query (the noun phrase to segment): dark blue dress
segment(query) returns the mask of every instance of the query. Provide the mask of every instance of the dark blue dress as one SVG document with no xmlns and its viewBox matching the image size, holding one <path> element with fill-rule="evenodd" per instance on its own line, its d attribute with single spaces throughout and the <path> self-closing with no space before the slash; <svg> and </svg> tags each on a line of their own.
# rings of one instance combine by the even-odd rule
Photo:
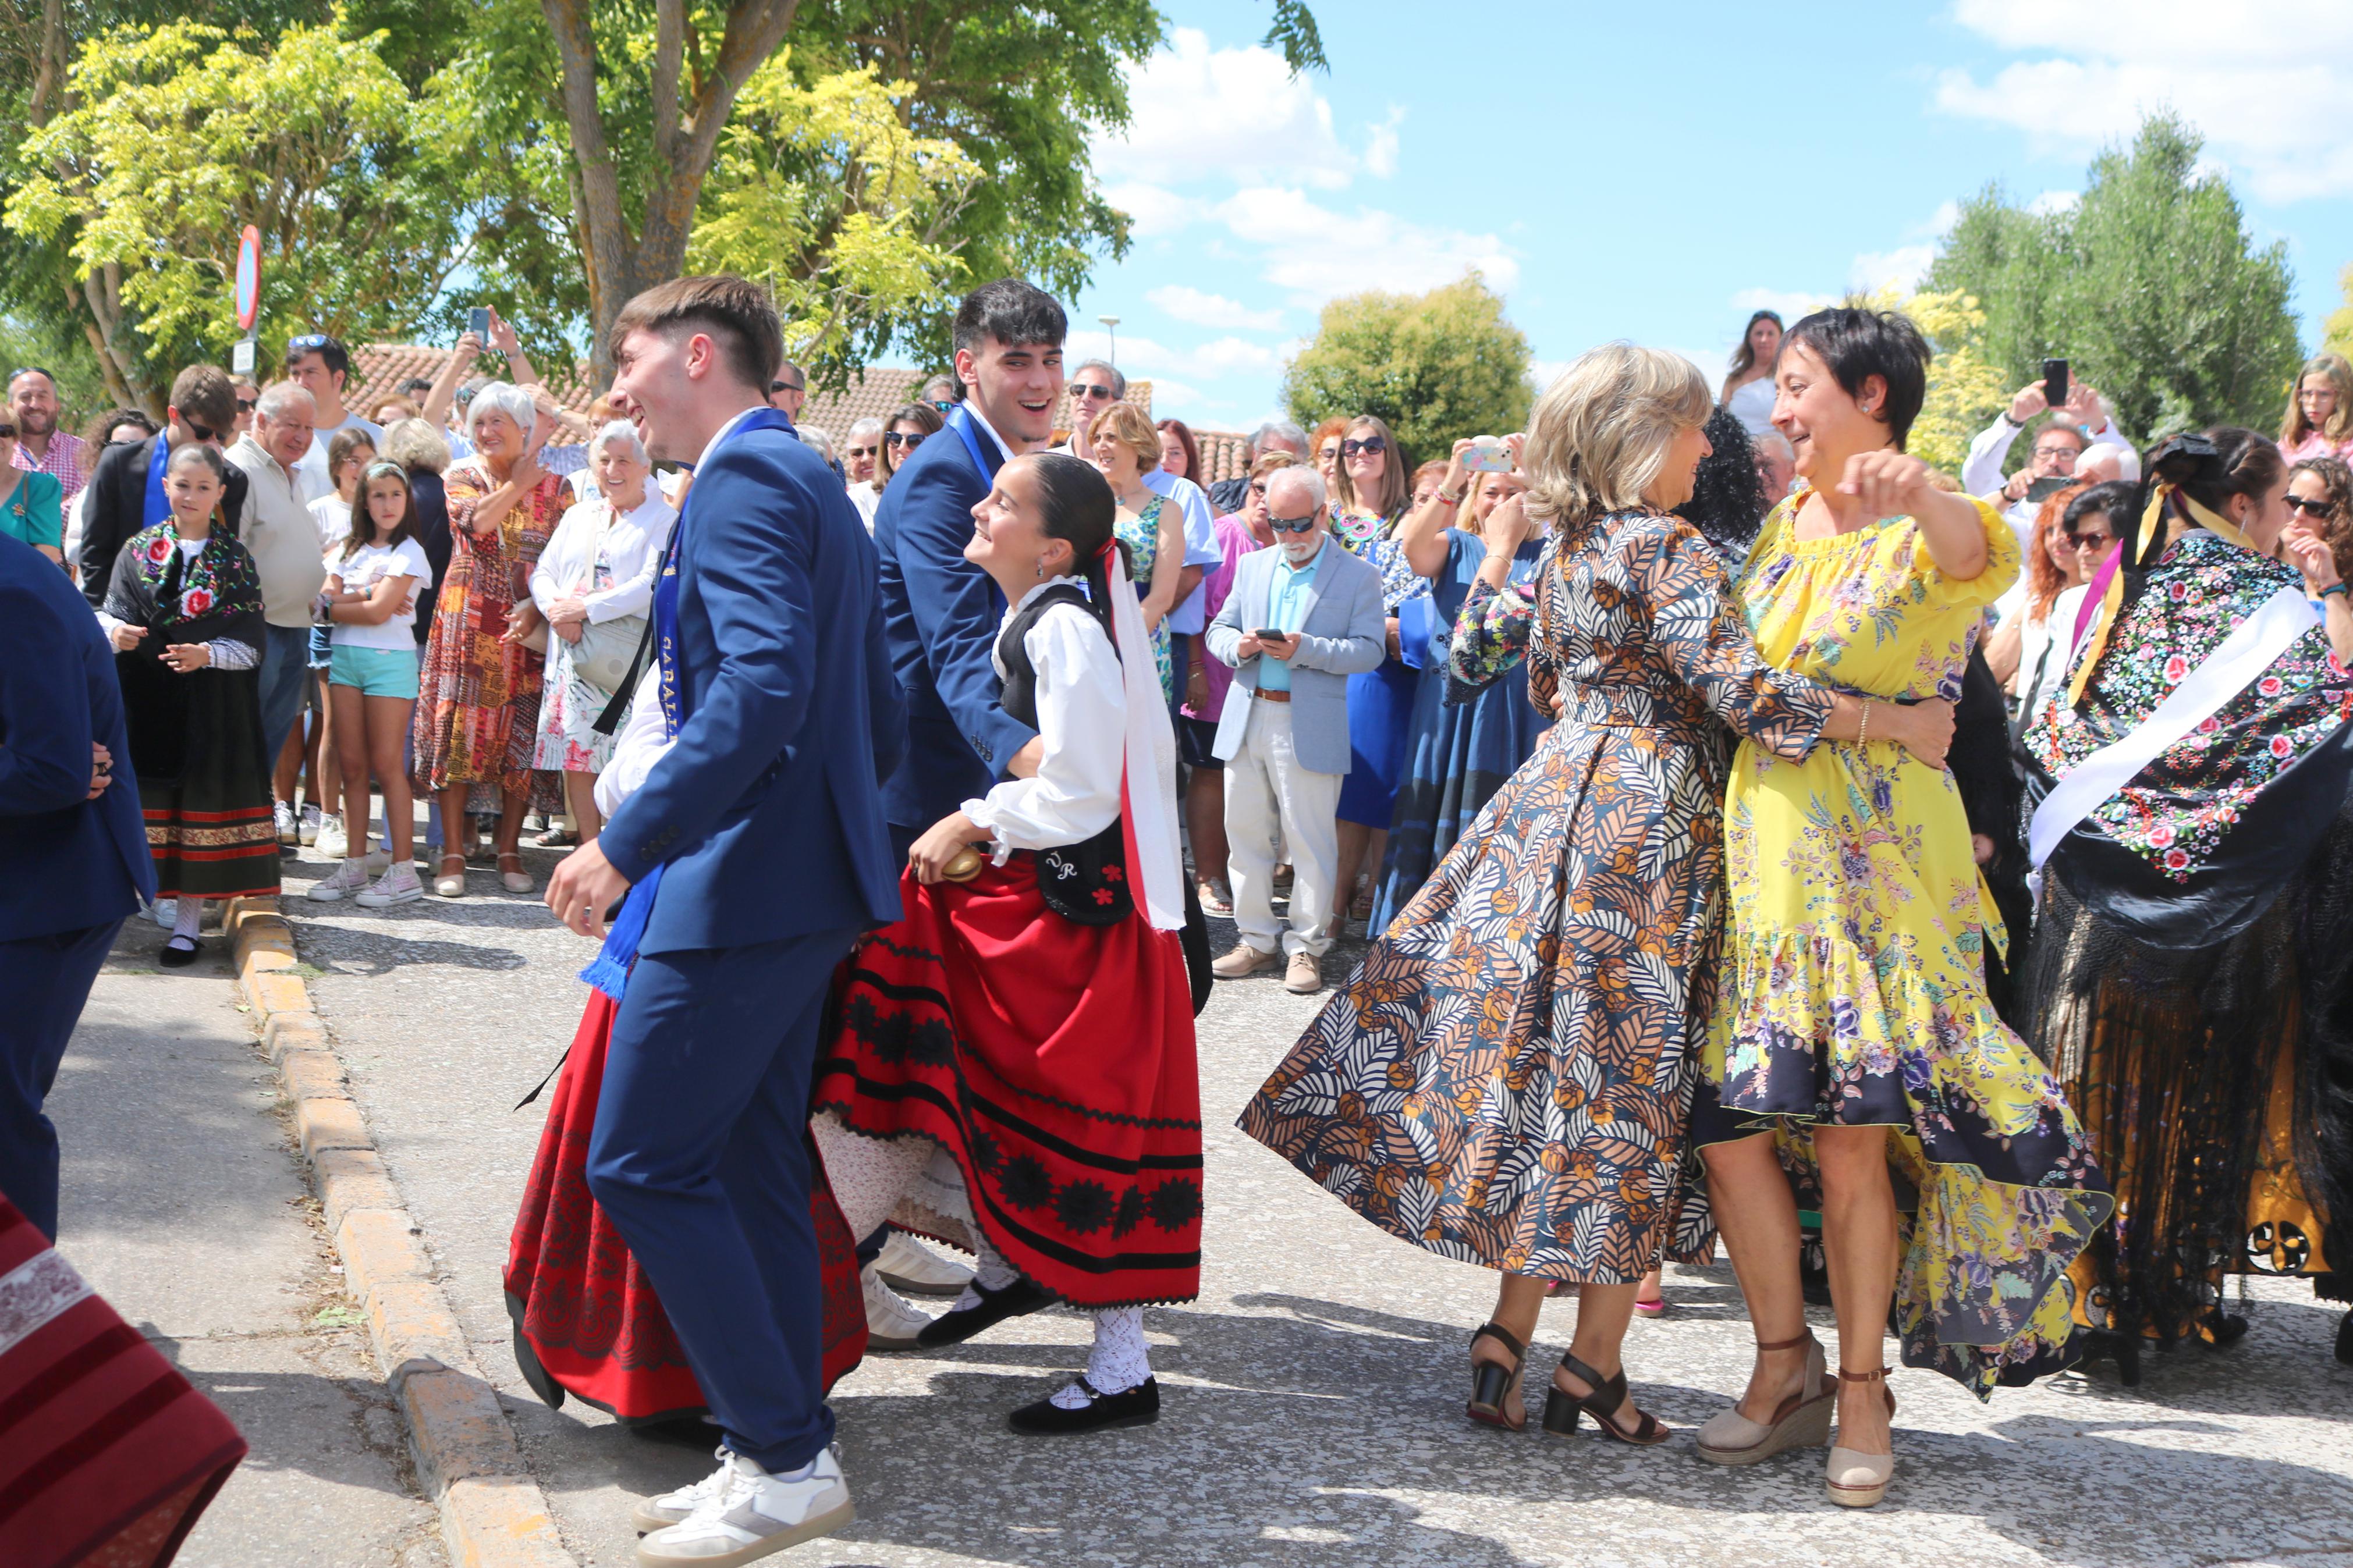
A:
<svg viewBox="0 0 2353 1568">
<path fill-rule="evenodd" d="M 1430 587 L 1436 630 L 1419 652 L 1421 665 L 1409 725 L 1405 764 L 1367 929 L 1368 935 L 1378 936 L 1421 887 L 1488 801 L 1531 755 L 1548 723 L 1529 701 L 1525 664 L 1516 664 L 1496 681 L 1459 701 L 1448 701 L 1448 651 L 1454 623 L 1484 557 L 1484 543 L 1474 535 L 1448 529 L 1449 557 Z M 1511 581 L 1528 594 L 1544 540 L 1533 537 L 1520 546 Z"/>
<path fill-rule="evenodd" d="M 1336 819 L 1383 830 L 1390 825 L 1403 777 L 1419 672 L 1395 657 L 1386 657 L 1379 668 L 1349 676 L 1346 694 L 1352 753 L 1350 770 L 1344 780 L 1335 813 Z M 1394 538 L 1384 535 L 1366 540 L 1357 552 L 1382 573 L 1385 615 L 1398 616 L 1405 602 L 1428 595 L 1428 584 L 1406 563 Z"/>
</svg>

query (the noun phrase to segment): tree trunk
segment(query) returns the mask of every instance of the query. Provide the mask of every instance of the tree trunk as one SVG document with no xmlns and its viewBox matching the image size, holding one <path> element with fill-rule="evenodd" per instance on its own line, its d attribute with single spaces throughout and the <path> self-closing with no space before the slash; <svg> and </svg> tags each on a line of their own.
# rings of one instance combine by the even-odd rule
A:
<svg viewBox="0 0 2353 1568">
<path fill-rule="evenodd" d="M 608 331 L 620 310 L 635 294 L 680 275 L 701 193 L 734 102 L 749 76 L 783 43 L 799 0 L 733 0 L 718 52 L 688 100 L 681 95 L 687 23 L 685 0 L 659 0 L 650 93 L 653 174 L 635 205 L 626 202 L 596 100 L 597 57 L 589 0 L 540 0 L 555 41 L 562 68 L 562 100 L 573 143 L 572 184 L 586 243 L 581 249 L 590 300 L 593 384 L 600 390 L 609 384 L 613 370 Z M 633 230 L 624 214 L 631 204 L 643 214 L 642 226 Z"/>
</svg>

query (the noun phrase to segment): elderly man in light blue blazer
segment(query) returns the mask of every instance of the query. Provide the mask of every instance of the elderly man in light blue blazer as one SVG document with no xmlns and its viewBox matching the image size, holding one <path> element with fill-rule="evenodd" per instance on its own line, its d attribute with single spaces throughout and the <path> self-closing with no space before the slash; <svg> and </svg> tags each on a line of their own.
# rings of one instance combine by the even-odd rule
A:
<svg viewBox="0 0 2353 1568">
<path fill-rule="evenodd" d="M 1385 654 L 1386 630 L 1380 574 L 1329 536 L 1324 483 L 1312 468 L 1278 469 L 1270 479 L 1267 503 L 1277 547 L 1241 556 L 1233 587 L 1206 637 L 1212 655 L 1236 669 L 1213 749 L 1226 764 L 1225 822 L 1229 842 L 1229 874 L 1240 943 L 1211 965 L 1219 978 L 1239 978 L 1275 965 L 1288 951 L 1285 987 L 1303 995 L 1322 989 L 1320 958 L 1331 944 L 1337 856 L 1335 814 L 1343 777 L 1351 766 L 1345 678 L 1378 667 Z M 1294 870 L 1287 931 L 1271 912 L 1278 828 Z"/>
</svg>

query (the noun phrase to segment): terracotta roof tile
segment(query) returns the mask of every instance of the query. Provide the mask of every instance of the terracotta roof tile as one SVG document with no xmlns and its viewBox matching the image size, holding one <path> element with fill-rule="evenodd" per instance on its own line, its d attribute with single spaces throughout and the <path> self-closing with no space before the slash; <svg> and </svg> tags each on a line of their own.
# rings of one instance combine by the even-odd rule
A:
<svg viewBox="0 0 2353 1568">
<path fill-rule="evenodd" d="M 400 383 L 414 378 L 434 381 L 450 358 L 451 350 L 404 344 L 366 344 L 353 350 L 353 367 L 344 402 L 364 411 L 370 403 L 396 395 Z M 549 381 L 549 390 L 564 406 L 584 415 L 597 395 L 586 379 L 587 366 L 584 363 L 573 366 L 568 379 Z M 496 355 L 486 355 L 477 373 L 486 374 L 501 365 Z"/>
</svg>

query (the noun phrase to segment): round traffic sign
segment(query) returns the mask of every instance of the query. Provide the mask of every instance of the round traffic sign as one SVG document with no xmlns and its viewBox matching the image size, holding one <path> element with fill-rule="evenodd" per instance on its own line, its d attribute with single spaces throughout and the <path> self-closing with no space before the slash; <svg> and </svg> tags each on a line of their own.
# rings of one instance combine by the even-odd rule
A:
<svg viewBox="0 0 2353 1568">
<path fill-rule="evenodd" d="M 258 315 L 260 263 L 259 259 L 260 239 L 257 226 L 248 225 L 244 229 L 240 240 L 235 282 L 235 299 L 237 326 L 248 331 L 253 331 Z"/>
</svg>

